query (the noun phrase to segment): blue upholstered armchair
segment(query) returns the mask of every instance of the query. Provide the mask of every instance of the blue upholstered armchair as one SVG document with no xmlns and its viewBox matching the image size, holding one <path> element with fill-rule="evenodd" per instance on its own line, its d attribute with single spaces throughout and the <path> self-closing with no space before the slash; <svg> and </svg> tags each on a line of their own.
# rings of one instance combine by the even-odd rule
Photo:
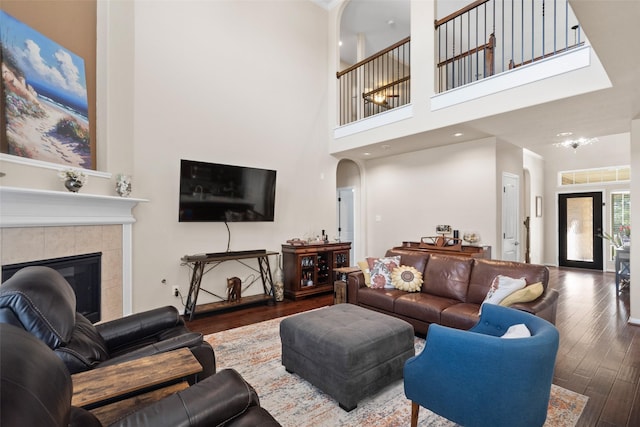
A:
<svg viewBox="0 0 640 427">
<path fill-rule="evenodd" d="M 496 305 L 484 304 L 479 322 L 469 331 L 454 329 L 433 324 L 429 327 L 424 350 L 418 355 L 408 360 L 404 368 L 404 384 L 406 397 L 412 401 L 412 427 L 417 426 L 419 406 L 424 407 L 450 420 L 467 427 L 476 426 L 523 426 L 530 427 L 543 425 L 546 418 L 555 362 L 559 341 L 558 331 L 551 323 L 525 312 Z M 530 337 L 510 339 L 500 338 L 509 327 L 518 324 L 524 324 L 531 333 Z"/>
</svg>

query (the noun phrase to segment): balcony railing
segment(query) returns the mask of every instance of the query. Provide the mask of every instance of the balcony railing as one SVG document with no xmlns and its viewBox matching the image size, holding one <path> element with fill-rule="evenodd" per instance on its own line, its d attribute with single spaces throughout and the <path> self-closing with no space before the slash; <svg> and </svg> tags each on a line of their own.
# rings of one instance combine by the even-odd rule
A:
<svg viewBox="0 0 640 427">
<path fill-rule="evenodd" d="M 567 0 L 477 0 L 465 7 L 435 22 L 436 92 L 443 92 L 568 50 L 582 45 L 580 28 Z M 343 125 L 405 105 L 410 102 L 410 36 L 344 70 L 336 73 L 338 81 L 338 103 L 339 125 Z"/>
<path fill-rule="evenodd" d="M 364 60 L 359 62 L 336 74 L 338 79 L 339 119 L 339 124 L 343 125 L 410 103 L 410 39 L 408 37 Z"/>
<path fill-rule="evenodd" d="M 567 0 L 479 0 L 435 22 L 436 35 L 437 69 L 437 92 L 441 92 L 473 82 L 510 69 L 536 61 L 581 45 L 579 26 Z"/>
</svg>

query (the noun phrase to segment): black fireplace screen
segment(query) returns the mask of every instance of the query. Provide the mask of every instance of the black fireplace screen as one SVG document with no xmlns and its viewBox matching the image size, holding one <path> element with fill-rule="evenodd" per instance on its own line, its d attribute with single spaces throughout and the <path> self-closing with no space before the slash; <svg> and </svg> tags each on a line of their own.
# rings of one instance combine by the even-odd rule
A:
<svg viewBox="0 0 640 427">
<path fill-rule="evenodd" d="M 101 315 L 100 311 L 101 297 L 101 252 L 88 254 L 14 264 L 2 266 L 2 282 L 8 279 L 21 269 L 28 266 L 46 266 L 54 269 L 61 273 L 69 283 L 74 290 L 76 295 L 76 310 L 82 314 L 93 323 L 98 322 Z"/>
</svg>

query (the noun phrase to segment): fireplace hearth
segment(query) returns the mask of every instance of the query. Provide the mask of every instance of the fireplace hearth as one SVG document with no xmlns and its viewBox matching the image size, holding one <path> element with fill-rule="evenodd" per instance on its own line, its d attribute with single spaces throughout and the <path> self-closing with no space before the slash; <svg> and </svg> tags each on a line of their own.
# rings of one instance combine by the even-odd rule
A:
<svg viewBox="0 0 640 427">
<path fill-rule="evenodd" d="M 100 321 L 101 317 L 101 262 L 102 252 L 93 253 L 13 264 L 2 266 L 2 282 L 8 279 L 21 269 L 28 266 L 46 266 L 57 270 L 69 283 L 74 290 L 76 296 L 77 310 L 93 323 Z"/>
</svg>

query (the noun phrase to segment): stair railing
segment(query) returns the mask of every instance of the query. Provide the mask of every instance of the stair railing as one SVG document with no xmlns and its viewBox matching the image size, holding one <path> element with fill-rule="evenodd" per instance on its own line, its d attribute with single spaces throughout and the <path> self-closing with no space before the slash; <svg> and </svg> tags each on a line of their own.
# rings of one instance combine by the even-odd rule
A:
<svg viewBox="0 0 640 427">
<path fill-rule="evenodd" d="M 437 73 L 436 92 L 442 92 L 557 54 L 582 45 L 579 24 L 569 5 L 568 0 L 477 0 L 465 7 L 435 22 L 436 35 Z M 573 30 L 573 41 L 569 31 Z"/>
<path fill-rule="evenodd" d="M 410 36 L 343 70 L 336 73 L 338 81 L 339 119 L 339 124 L 344 125 L 410 103 Z"/>
</svg>

